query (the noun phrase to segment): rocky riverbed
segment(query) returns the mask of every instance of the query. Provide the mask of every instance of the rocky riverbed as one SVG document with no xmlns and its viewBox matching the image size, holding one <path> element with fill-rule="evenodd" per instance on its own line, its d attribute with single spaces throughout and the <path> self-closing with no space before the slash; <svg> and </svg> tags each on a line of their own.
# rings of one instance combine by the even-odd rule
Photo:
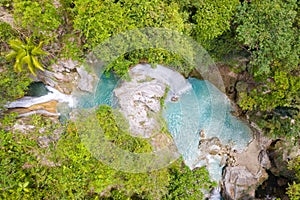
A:
<svg viewBox="0 0 300 200">
<path fill-rule="evenodd" d="M 267 177 L 266 169 L 271 165 L 265 152 L 263 144 L 255 139 L 252 140 L 246 148 L 237 150 L 229 144 L 222 144 L 221 140 L 217 137 L 211 137 L 202 133 L 199 138 L 198 153 L 199 157 L 194 160 L 195 165 L 191 167 L 207 166 L 209 170 L 212 170 L 210 165 L 218 165 L 224 168 L 222 176 L 223 176 L 221 183 L 223 196 L 229 199 L 239 199 L 247 197 L 255 197 L 255 190 Z M 166 68 L 153 69 L 148 66 L 139 65 L 131 69 L 130 74 L 130 81 L 124 81 L 113 91 L 119 102 L 121 111 L 128 120 L 133 135 L 148 138 L 150 138 L 159 132 L 160 128 L 158 117 L 161 113 L 162 109 L 160 100 L 165 97 L 167 100 L 171 101 L 174 94 L 180 99 L 180 94 L 179 90 L 173 88 L 180 88 L 178 78 L 175 87 L 170 77 L 163 76 L 157 76 L 157 74 L 163 74 L 164 70 L 171 70 Z M 188 83 L 182 81 L 181 88 L 191 88 Z M 166 95 L 166 88 L 171 88 L 171 92 Z"/>
<path fill-rule="evenodd" d="M 221 184 L 222 188 L 222 196 L 228 199 L 232 199 L 255 198 L 255 189 L 267 179 L 267 175 L 266 170 L 270 169 L 274 173 L 281 174 L 279 161 L 273 156 L 270 163 L 270 151 L 266 151 L 274 141 L 268 138 L 262 137 L 260 133 L 254 128 L 257 131 L 254 135 L 255 136 L 245 149 L 237 151 L 229 145 L 222 143 L 219 138 L 206 135 L 199 136 L 197 143 L 199 143 L 197 147 L 201 155 L 198 160 L 208 160 L 202 164 L 209 166 L 210 162 L 209 158 L 215 157 L 223 168 Z M 180 99 L 180 91 L 188 90 L 190 86 L 180 88 L 178 82 L 186 80 L 183 77 L 175 79 L 176 86 L 172 85 L 172 80 L 166 78 L 164 74 L 161 76 L 148 76 L 156 69 L 149 68 L 147 73 L 142 73 L 144 65 L 139 65 L 130 71 L 131 81 L 121 83 L 114 91 L 115 96 L 117 97 L 120 108 L 128 120 L 133 135 L 148 138 L 152 138 L 154 144 L 157 148 L 163 148 L 161 144 L 163 140 L 167 140 L 167 144 L 172 141 L 160 134 L 160 122 L 162 99 L 166 99 L 171 101 L 172 95 Z M 68 94 L 73 94 L 78 88 L 83 91 L 89 92 L 93 92 L 97 78 L 95 74 L 86 71 L 83 66 L 78 65 L 76 61 L 66 60 L 52 66 L 50 71 L 44 72 L 38 75 L 37 81 L 42 81 L 46 84 L 58 89 L 63 95 Z M 24 117 L 31 112 L 35 113 L 42 112 L 42 114 L 51 117 L 58 114 L 56 107 L 57 101 L 50 99 L 48 101 L 27 105 L 18 105 L 16 111 L 20 112 Z M 237 78 L 240 83 L 243 79 L 238 75 L 226 70 L 222 69 L 225 80 L 225 84 L 227 92 L 231 92 L 229 84 L 235 85 Z M 289 153 L 272 150 L 273 154 L 283 154 L 285 157 L 289 157 Z M 166 96 L 167 89 L 169 89 L 169 95 Z M 23 125 L 17 128 L 22 129 Z M 19 108 L 24 106 L 24 110 Z M 226 76 L 227 71 L 230 75 Z"/>
</svg>

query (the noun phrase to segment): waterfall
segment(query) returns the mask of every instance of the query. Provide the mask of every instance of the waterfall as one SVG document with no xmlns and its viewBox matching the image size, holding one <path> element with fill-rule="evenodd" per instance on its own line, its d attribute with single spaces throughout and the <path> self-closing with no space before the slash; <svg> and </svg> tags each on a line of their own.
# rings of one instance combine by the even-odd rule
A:
<svg viewBox="0 0 300 200">
<path fill-rule="evenodd" d="M 73 107 L 74 105 L 74 101 L 72 96 L 64 94 L 53 88 L 49 86 L 46 86 L 46 87 L 49 91 L 49 93 L 43 96 L 38 97 L 34 97 L 26 96 L 8 104 L 8 105 L 5 106 L 8 108 L 13 108 L 24 107 L 26 108 L 32 106 L 36 104 L 44 103 L 53 100 L 55 100 L 59 102 L 64 102 L 68 103 L 69 107 Z"/>
</svg>

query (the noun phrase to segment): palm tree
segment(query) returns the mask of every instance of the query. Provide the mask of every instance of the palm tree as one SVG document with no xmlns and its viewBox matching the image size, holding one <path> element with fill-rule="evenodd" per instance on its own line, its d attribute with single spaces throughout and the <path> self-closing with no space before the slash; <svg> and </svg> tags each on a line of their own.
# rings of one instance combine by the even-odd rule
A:
<svg viewBox="0 0 300 200">
<path fill-rule="evenodd" d="M 12 49 L 12 51 L 6 56 L 7 60 L 11 60 L 15 59 L 14 70 L 17 72 L 21 72 L 23 68 L 24 65 L 26 64 L 30 72 L 35 76 L 36 76 L 36 69 L 38 69 L 44 71 L 44 69 L 40 62 L 38 61 L 37 57 L 43 55 L 48 55 L 48 53 L 42 50 L 42 48 L 43 42 L 41 41 L 38 46 L 35 46 L 32 41 L 31 38 L 26 38 L 26 44 L 25 44 L 19 39 L 9 40 L 9 44 Z"/>
</svg>

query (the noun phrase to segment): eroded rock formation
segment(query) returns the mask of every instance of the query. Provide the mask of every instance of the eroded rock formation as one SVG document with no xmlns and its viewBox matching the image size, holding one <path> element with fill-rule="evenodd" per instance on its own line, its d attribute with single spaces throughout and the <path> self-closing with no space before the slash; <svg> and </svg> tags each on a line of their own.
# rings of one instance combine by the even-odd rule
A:
<svg viewBox="0 0 300 200">
<path fill-rule="evenodd" d="M 258 141 L 255 138 L 248 146 L 245 151 L 236 154 L 234 160 L 235 160 L 234 164 L 228 163 L 224 170 L 223 177 L 223 196 L 227 199 L 253 199 L 255 196 L 255 191 L 257 187 L 263 183 L 268 177 L 266 170 L 270 167 L 270 162 L 266 153 L 264 149 Z"/>
<path fill-rule="evenodd" d="M 166 85 L 159 81 L 155 79 L 150 78 L 145 75 L 136 73 L 130 73 L 131 81 L 129 82 L 126 81 L 122 83 L 120 87 L 116 88 L 114 91 L 115 95 L 118 99 L 121 110 L 129 122 L 131 133 L 134 135 L 143 137 L 148 138 L 156 134 L 160 131 L 159 114 L 161 108 L 161 104 L 160 100 L 163 98 L 166 89 Z"/>
</svg>

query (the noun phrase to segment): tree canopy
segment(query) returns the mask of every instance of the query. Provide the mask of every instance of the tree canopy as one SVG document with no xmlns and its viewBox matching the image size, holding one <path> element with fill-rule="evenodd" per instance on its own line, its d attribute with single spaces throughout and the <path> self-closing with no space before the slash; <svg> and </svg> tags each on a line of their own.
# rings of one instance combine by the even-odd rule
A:
<svg viewBox="0 0 300 200">
<path fill-rule="evenodd" d="M 0 112 L 5 104 L 23 96 L 32 80 L 29 72 L 34 74 L 36 68 L 49 70 L 48 65 L 59 58 L 68 58 L 81 61 L 100 44 L 111 37 L 132 30 L 138 31 L 147 27 L 168 29 L 190 37 L 206 48 L 221 65 L 228 65 L 248 78 L 244 81 L 248 88 L 237 94 L 237 104 L 247 116 L 261 128 L 267 136 L 286 138 L 299 145 L 300 127 L 300 1 L 294 0 L 151 0 L 15 0 L 2 0 L 0 6 L 4 13 L 13 16 L 14 24 L 9 24 L 11 20 L 0 21 Z M 180 196 L 184 199 L 201 198 L 202 194 L 195 183 L 201 177 L 210 186 L 206 171 L 202 169 L 196 172 L 192 172 L 179 164 L 166 169 L 149 174 L 132 175 L 115 171 L 94 160 L 80 144 L 76 131 L 71 124 L 66 127 L 66 135 L 57 144 L 56 155 L 62 166 L 51 168 L 40 166 L 34 156 L 28 154 L 30 148 L 36 147 L 36 143 L 21 134 L 16 137 L 7 129 L 0 129 L 0 151 L 2 170 L 0 184 L 2 198 L 7 198 L 11 195 L 16 198 L 25 198 L 40 195 L 45 198 L 52 197 L 65 198 L 70 197 L 91 198 L 103 193 L 106 198 L 114 197 L 118 199 L 130 198 L 175 199 Z M 130 67 L 140 62 L 165 64 L 187 75 L 194 68 L 182 56 L 157 46 L 147 49 L 138 49 L 122 54 L 106 67 L 121 76 L 125 74 Z M 103 108 L 97 113 L 103 118 L 99 122 L 107 125 L 106 136 L 128 150 L 135 152 L 151 150 L 147 141 L 132 138 L 125 130 L 121 131 L 112 123 L 108 123 L 103 119 L 112 120 L 115 116 L 108 114 L 111 108 Z M 291 199 L 299 197 L 299 174 L 297 174 L 298 180 L 288 189 Z M 235 57 L 250 60 L 242 67 L 236 66 Z M 291 163 L 292 168 L 299 171 L 299 159 Z M 23 169 L 28 159 L 36 168 Z M 189 54 L 193 50 L 183 45 L 180 50 Z M 20 71 L 26 62 L 30 71 Z M 0 113 L 2 120 L 7 121 L 8 115 Z M 38 57 L 48 51 L 48 56 Z M 224 63 L 225 58 L 229 58 L 229 62 Z M 159 181 L 160 185 L 155 185 L 155 180 Z M 50 127 L 38 120 L 43 126 Z M 33 40 L 25 42 L 27 37 Z M 7 187 L 1 187 L 5 181 Z M 162 40 L 169 40 L 166 35 Z M 44 65 L 39 64 L 38 59 Z M 10 49 L 12 53 L 8 56 Z M 26 146 L 22 148 L 19 144 Z M 183 187 L 183 183 L 188 187 Z"/>
</svg>

